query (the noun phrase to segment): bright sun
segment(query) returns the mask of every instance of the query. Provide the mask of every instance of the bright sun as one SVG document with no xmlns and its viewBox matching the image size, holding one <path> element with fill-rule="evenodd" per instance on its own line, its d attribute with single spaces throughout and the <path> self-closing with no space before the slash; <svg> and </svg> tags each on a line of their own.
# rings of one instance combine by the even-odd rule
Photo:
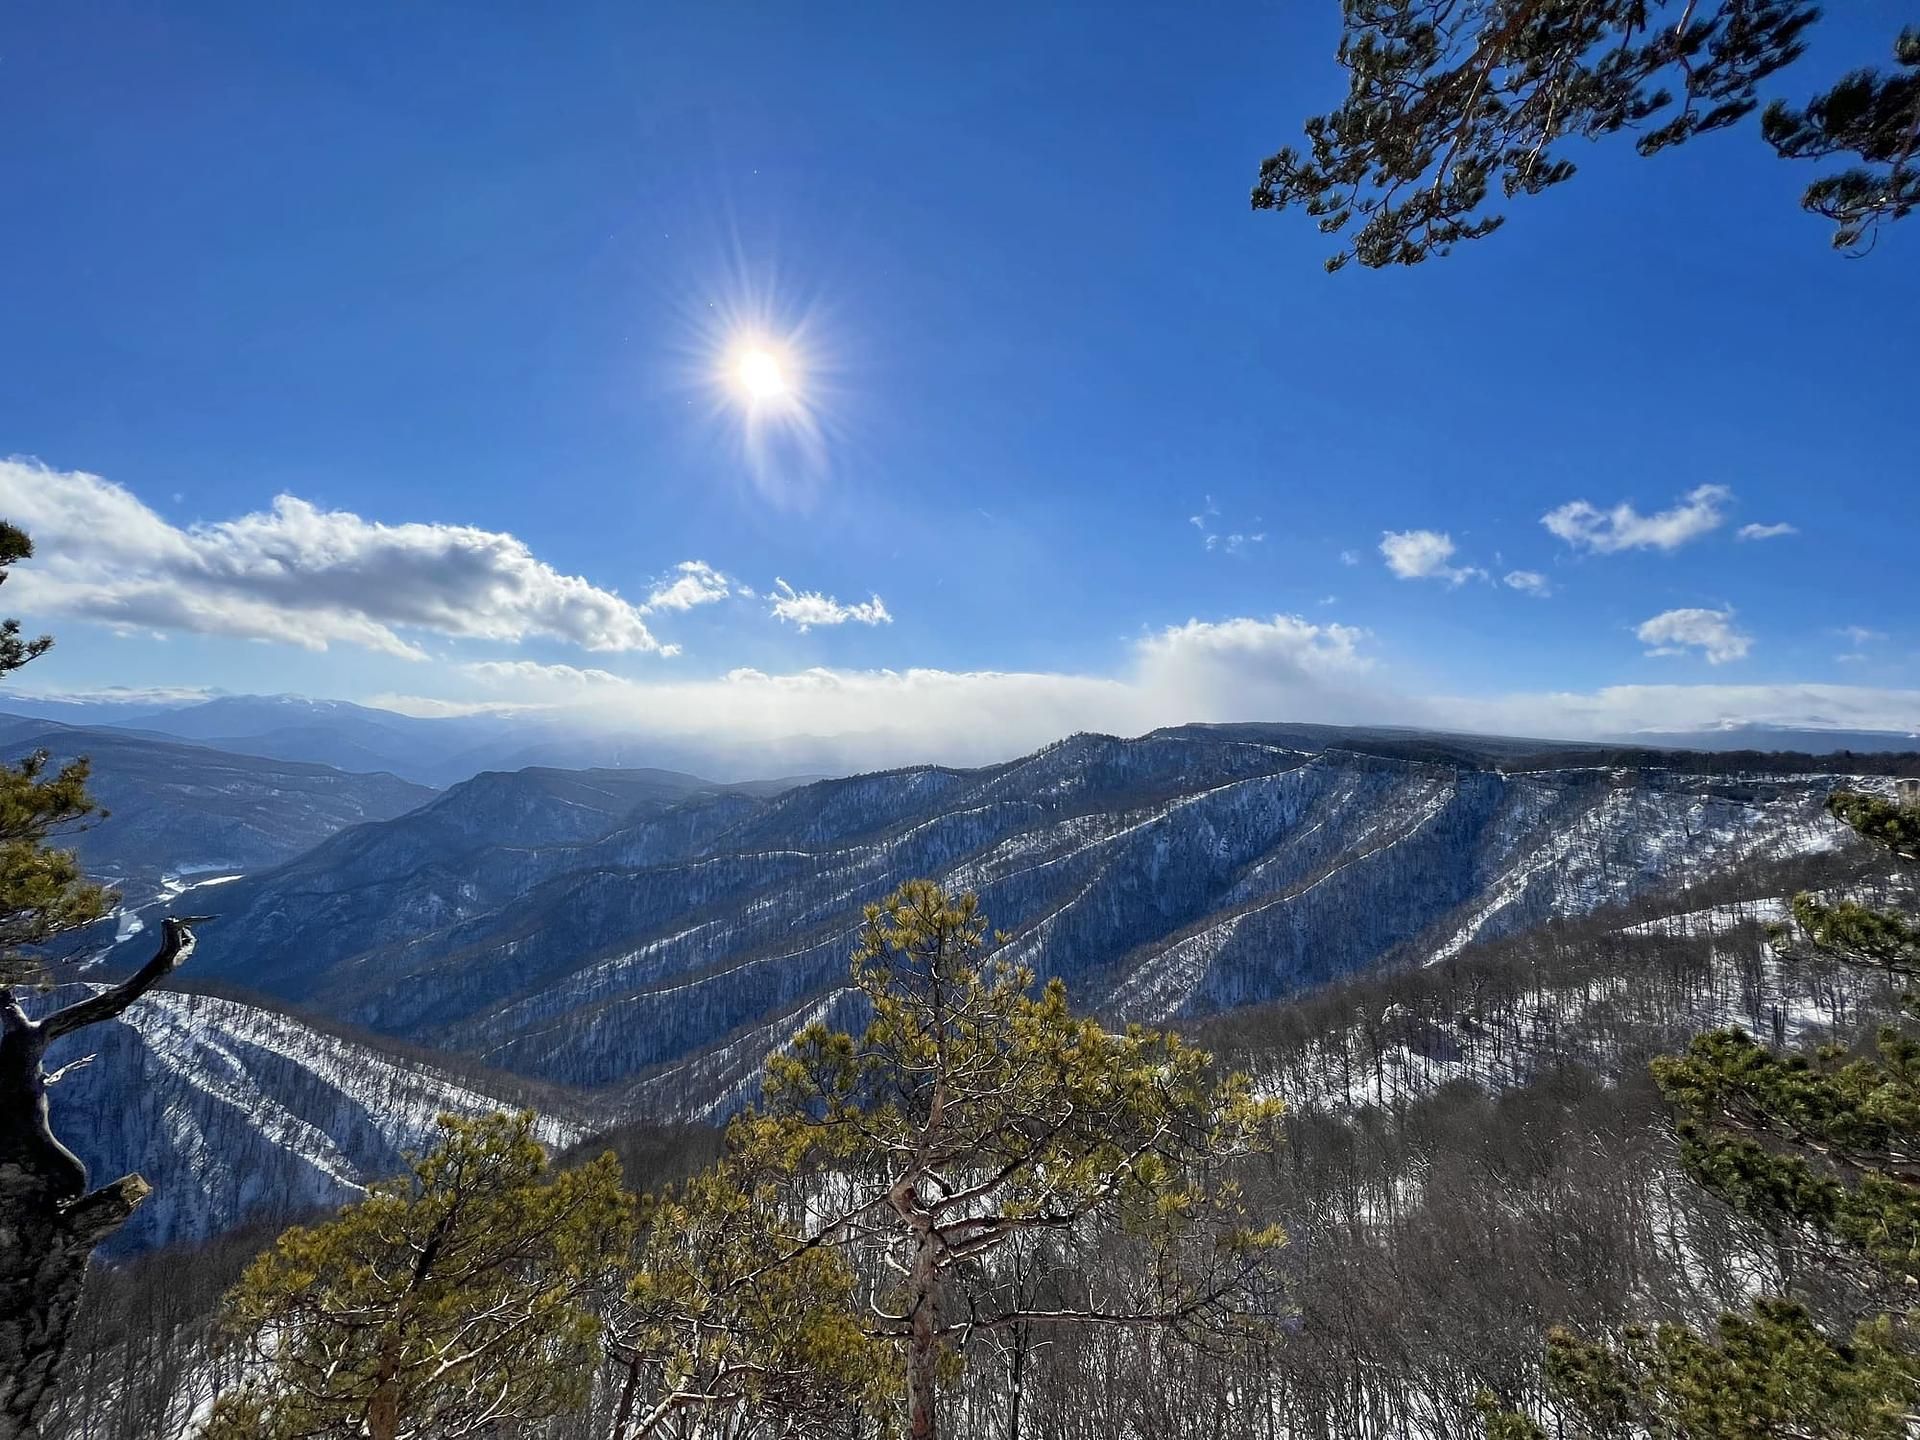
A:
<svg viewBox="0 0 1920 1440">
<path fill-rule="evenodd" d="M 750 400 L 758 402 L 780 398 L 788 392 L 788 381 L 783 367 L 778 357 L 766 348 L 754 347 L 741 351 L 735 363 L 735 379 Z"/>
</svg>

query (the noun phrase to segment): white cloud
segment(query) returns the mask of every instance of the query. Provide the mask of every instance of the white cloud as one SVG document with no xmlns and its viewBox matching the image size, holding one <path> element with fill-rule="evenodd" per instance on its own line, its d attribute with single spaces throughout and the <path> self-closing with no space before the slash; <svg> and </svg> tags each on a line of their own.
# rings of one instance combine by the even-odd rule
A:
<svg viewBox="0 0 1920 1440">
<path fill-rule="evenodd" d="M 1220 513 L 1211 495 L 1206 495 L 1201 511 L 1189 516 L 1189 523 L 1204 534 L 1209 531 L 1211 520 L 1218 517 Z"/>
<path fill-rule="evenodd" d="M 1298 616 L 1276 615 L 1269 619 L 1239 618 L 1214 623 L 1194 620 L 1150 634 L 1137 643 L 1135 655 L 1143 673 L 1151 677 L 1166 677 L 1169 665 L 1181 671 L 1181 683 L 1197 678 L 1194 667 L 1224 666 L 1225 673 L 1242 674 L 1270 681 L 1277 675 L 1288 677 L 1352 675 L 1371 669 L 1371 661 L 1359 652 L 1368 632 L 1358 627 L 1312 622 Z"/>
<path fill-rule="evenodd" d="M 795 624 L 803 632 L 816 625 L 831 626 L 854 622 L 872 626 L 891 623 L 892 618 L 880 596 L 874 594 L 869 601 L 846 604 L 822 593 L 797 591 L 783 579 L 776 578 L 773 591 L 769 592 L 772 602 L 769 613 L 784 622 Z"/>
<path fill-rule="evenodd" d="M 326 511 L 290 495 L 278 496 L 270 510 L 182 530 L 159 516 L 124 488 L 90 473 L 56 471 L 29 459 L 0 460 L 0 511 L 35 537 L 36 560 L 13 574 L 18 600 L 29 611 L 71 615 L 129 629 L 178 630 L 287 643 L 318 651 L 338 642 L 416 660 L 427 654 L 402 631 L 510 642 L 541 635 L 597 651 L 674 652 L 653 637 L 638 608 L 611 591 L 551 568 L 512 535 L 467 526 L 375 523 L 347 511 Z"/>
<path fill-rule="evenodd" d="M 601 686 L 617 686 L 629 683 L 619 676 L 603 669 L 521 660 L 490 660 L 465 664 L 459 667 L 461 672 L 489 684 L 517 685 L 531 683 L 549 693 L 554 686 L 585 690 Z"/>
<path fill-rule="evenodd" d="M 1433 579 L 1457 586 L 1470 579 L 1485 578 L 1485 572 L 1477 567 L 1456 567 L 1450 563 L 1457 547 L 1449 534 L 1430 530 L 1410 530 L 1401 532 L 1384 532 L 1379 549 L 1392 573 L 1402 580 Z"/>
<path fill-rule="evenodd" d="M 1742 541 L 1763 540 L 1794 535 L 1798 533 L 1798 527 L 1785 521 L 1771 524 L 1749 523 L 1742 526 L 1736 531 L 1736 538 Z"/>
<path fill-rule="evenodd" d="M 1341 550 L 1339 557 L 1341 563 L 1348 567 L 1358 566 L 1361 562 L 1361 555 L 1356 551 L 1351 549 Z"/>
<path fill-rule="evenodd" d="M 711 755 L 715 767 L 860 767 L 916 761 L 983 762 L 1018 754 L 1080 729 L 1132 734 L 1183 721 L 1271 718 L 1356 722 L 1378 716 L 1382 703 L 1360 629 L 1276 615 L 1268 619 L 1196 620 L 1144 635 L 1120 676 L 982 671 L 813 669 L 781 675 L 743 667 L 708 679 L 633 682 L 602 671 L 524 661 L 483 662 L 464 667 L 497 701 L 384 695 L 373 702 L 419 715 L 539 707 L 583 727 L 658 739 L 663 754 L 687 763 Z"/>
<path fill-rule="evenodd" d="M 1655 656 L 1683 655 L 1690 649 L 1699 649 L 1710 664 L 1716 665 L 1746 657 L 1751 647 L 1753 637 L 1733 627 L 1733 609 L 1715 610 L 1699 608 L 1682 608 L 1664 612 L 1642 623 L 1635 631 L 1636 637 L 1649 647 L 1647 654 Z"/>
<path fill-rule="evenodd" d="M 1515 570 L 1507 573 L 1503 578 L 1503 584 L 1522 593 L 1539 598 L 1548 598 L 1554 593 L 1553 588 L 1547 577 L 1538 572 L 1523 570 Z"/>
<path fill-rule="evenodd" d="M 696 606 L 726 599 L 731 592 L 729 578 L 703 561 L 692 560 L 679 563 L 671 579 L 659 581 L 650 591 L 646 603 L 640 608 L 646 612 L 665 610 L 686 611 Z"/>
<path fill-rule="evenodd" d="M 1549 531 L 1571 545 L 1597 553 L 1611 553 L 1640 548 L 1669 551 L 1711 532 L 1724 522 L 1724 506 L 1732 497 L 1731 489 L 1722 485 L 1702 485 L 1691 491 L 1673 508 L 1650 515 L 1642 515 L 1627 501 L 1604 511 L 1583 499 L 1569 502 L 1545 514 L 1541 522 Z"/>
</svg>

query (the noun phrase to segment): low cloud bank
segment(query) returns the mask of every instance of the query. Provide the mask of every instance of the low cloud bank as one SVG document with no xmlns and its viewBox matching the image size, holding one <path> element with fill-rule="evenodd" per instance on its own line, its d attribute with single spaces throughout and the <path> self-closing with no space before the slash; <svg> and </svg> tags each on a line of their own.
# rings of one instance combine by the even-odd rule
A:
<svg viewBox="0 0 1920 1440">
<path fill-rule="evenodd" d="M 1559 739 L 1603 739 L 1647 731 L 1710 730 L 1734 725 L 1909 731 L 1920 723 L 1920 691 L 1837 685 L 1622 685 L 1589 692 L 1518 693 L 1480 698 L 1407 694 L 1368 656 L 1365 630 L 1282 615 L 1215 622 L 1192 621 L 1143 636 L 1116 676 L 993 671 L 811 669 L 783 675 L 743 668 L 706 680 L 636 682 L 601 670 L 523 661 L 481 663 L 462 672 L 485 699 L 385 695 L 372 701 L 420 715 L 515 710 L 529 720 L 592 732 L 656 738 L 666 754 L 779 765 L 855 768 L 930 761 L 969 764 L 1007 758 L 1079 730 L 1129 734 L 1187 722 L 1280 721 L 1382 725 Z"/>
</svg>

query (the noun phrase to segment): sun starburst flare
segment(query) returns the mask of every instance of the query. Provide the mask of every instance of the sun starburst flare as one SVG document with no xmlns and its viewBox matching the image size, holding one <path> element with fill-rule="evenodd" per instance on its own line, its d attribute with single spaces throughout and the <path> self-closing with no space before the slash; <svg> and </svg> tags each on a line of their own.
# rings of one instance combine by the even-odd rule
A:
<svg viewBox="0 0 1920 1440">
<path fill-rule="evenodd" d="M 754 405 L 780 400 L 790 394 L 790 385 L 786 367 L 780 356 L 770 349 L 759 345 L 749 345 L 738 351 L 733 364 L 733 380 L 746 399 Z"/>
</svg>

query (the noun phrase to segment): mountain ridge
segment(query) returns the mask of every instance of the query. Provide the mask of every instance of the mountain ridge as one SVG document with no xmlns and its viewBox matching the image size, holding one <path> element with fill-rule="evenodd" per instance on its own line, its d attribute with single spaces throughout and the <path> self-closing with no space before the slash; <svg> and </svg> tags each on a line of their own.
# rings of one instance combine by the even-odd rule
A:
<svg viewBox="0 0 1920 1440">
<path fill-rule="evenodd" d="M 409 889 L 388 883 L 409 869 L 394 858 L 377 886 L 332 890 L 323 913 L 289 868 L 235 882 L 227 919 L 208 931 L 209 951 L 253 955 L 259 968 L 246 980 L 362 1026 L 415 1037 L 523 1074 L 574 1085 L 631 1088 L 662 1067 L 698 1065 L 703 1052 L 835 1000 L 860 905 L 913 874 L 975 888 L 1019 959 L 1070 981 L 1088 1005 L 1119 1017 L 1166 1021 L 1293 993 L 1424 943 L 1435 953 L 1653 889 L 1673 866 L 1714 869 L 1846 842 L 1820 801 L 1851 773 L 1725 773 L 1721 756 L 1685 761 L 1681 769 L 1595 765 L 1608 752 L 1575 746 L 1561 770 L 1497 768 L 1529 757 L 1518 743 L 1499 742 L 1478 756 L 1434 737 L 1388 735 L 1369 750 L 1344 749 L 1293 730 L 1181 727 L 1132 739 L 1078 734 L 1014 760 L 975 769 L 922 765 L 816 782 L 768 798 L 741 793 L 689 795 L 591 838 L 525 848 L 506 837 L 463 835 L 461 871 Z M 335 841 L 335 848 L 399 840 L 406 818 Z M 705 1113 L 714 1095 L 662 1099 L 662 1113 Z M 294 935 L 329 934 L 320 952 L 289 949 Z M 430 869 L 433 855 L 400 846 Z"/>
</svg>

